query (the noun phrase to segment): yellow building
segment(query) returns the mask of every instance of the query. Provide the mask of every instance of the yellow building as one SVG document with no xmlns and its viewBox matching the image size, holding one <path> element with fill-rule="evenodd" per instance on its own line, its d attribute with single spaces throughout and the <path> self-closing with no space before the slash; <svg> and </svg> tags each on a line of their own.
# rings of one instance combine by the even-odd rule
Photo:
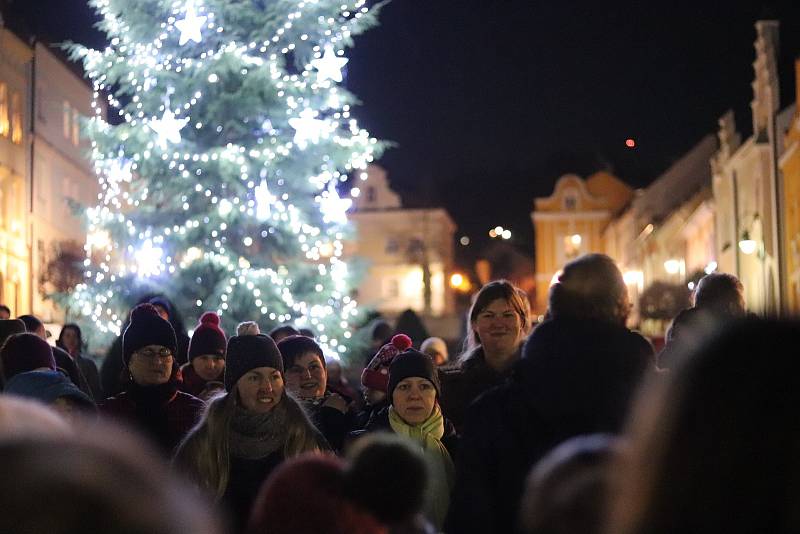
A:
<svg viewBox="0 0 800 534">
<path fill-rule="evenodd" d="M 784 140 L 785 151 L 780 160 L 779 164 L 782 175 L 782 208 L 783 271 L 785 276 L 784 301 L 784 311 L 794 315 L 800 314 L 800 111 L 795 111 Z M 796 90 L 796 102 L 800 102 L 800 58 L 795 62 Z"/>
<path fill-rule="evenodd" d="M 8 306 L 13 317 L 31 310 L 30 258 L 29 229 L 27 219 L 30 195 L 26 185 L 28 181 L 28 134 L 29 126 L 27 120 L 29 67 L 32 56 L 32 50 L 9 31 L 0 26 L 0 302 Z"/>
<path fill-rule="evenodd" d="M 634 194 L 634 190 L 616 177 L 606 172 L 597 172 L 585 180 L 574 174 L 563 175 L 557 182 L 552 196 L 534 199 L 534 210 L 531 214 L 534 227 L 536 248 L 535 256 L 536 282 L 535 314 L 543 314 L 547 307 L 548 290 L 552 280 L 564 264 L 582 254 L 593 252 L 606 253 L 604 232 L 610 221 L 628 205 Z"/>
</svg>

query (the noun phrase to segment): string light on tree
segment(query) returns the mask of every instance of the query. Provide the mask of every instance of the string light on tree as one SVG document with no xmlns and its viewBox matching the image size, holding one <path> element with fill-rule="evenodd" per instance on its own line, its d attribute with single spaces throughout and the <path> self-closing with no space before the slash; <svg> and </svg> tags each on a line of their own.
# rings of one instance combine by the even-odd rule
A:
<svg viewBox="0 0 800 534">
<path fill-rule="evenodd" d="M 350 325 L 358 318 L 358 302 L 349 296 L 353 280 L 343 256 L 343 242 L 351 235 L 346 213 L 353 201 L 340 197 L 335 186 L 349 175 L 365 179 L 367 166 L 384 147 L 361 128 L 350 110 L 357 99 L 342 86 L 345 52 L 359 33 L 374 24 L 374 13 L 363 0 L 311 0 L 271 3 L 268 11 L 261 0 L 150 0 L 146 10 L 132 1 L 88 0 L 100 15 L 110 45 L 99 51 L 76 46 L 72 53 L 82 60 L 94 88 L 93 117 L 86 128 L 101 189 L 97 204 L 85 209 L 90 236 L 86 243 L 85 279 L 68 298 L 69 309 L 79 311 L 85 326 L 99 337 L 119 334 L 132 303 L 143 293 L 161 292 L 173 299 L 177 308 L 188 314 L 217 309 L 225 328 L 232 329 L 242 320 L 258 320 L 265 328 L 287 321 L 305 323 L 318 333 L 324 351 L 347 356 Z M 122 121 L 105 121 L 104 110 Z M 154 91 L 167 87 L 164 98 Z"/>
</svg>

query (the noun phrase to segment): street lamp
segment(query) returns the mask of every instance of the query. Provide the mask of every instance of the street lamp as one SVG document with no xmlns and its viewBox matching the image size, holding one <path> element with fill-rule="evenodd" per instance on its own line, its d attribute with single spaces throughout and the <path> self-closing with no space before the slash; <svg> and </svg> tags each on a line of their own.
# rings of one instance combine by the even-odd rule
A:
<svg viewBox="0 0 800 534">
<path fill-rule="evenodd" d="M 738 243 L 739 248 L 741 252 L 747 255 L 751 255 L 756 252 L 758 245 L 757 241 L 752 239 L 751 238 L 748 230 L 744 230 L 742 234 L 741 238 Z"/>
</svg>

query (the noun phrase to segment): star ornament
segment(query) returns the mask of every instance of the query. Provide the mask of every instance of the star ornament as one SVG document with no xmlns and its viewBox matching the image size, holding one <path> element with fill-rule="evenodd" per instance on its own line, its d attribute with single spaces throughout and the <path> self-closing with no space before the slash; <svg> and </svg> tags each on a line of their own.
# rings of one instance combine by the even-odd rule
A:
<svg viewBox="0 0 800 534">
<path fill-rule="evenodd" d="M 295 129 L 295 135 L 293 139 L 294 143 L 302 150 L 306 148 L 310 140 L 314 145 L 318 143 L 322 135 L 326 125 L 326 121 L 313 118 L 313 113 L 309 108 L 301 112 L 299 117 L 292 118 L 288 121 L 291 127 Z"/>
<path fill-rule="evenodd" d="M 270 217 L 271 211 L 270 206 L 276 199 L 271 193 L 268 188 L 266 180 L 263 179 L 255 188 L 256 216 L 259 221 L 265 221 Z"/>
<path fill-rule="evenodd" d="M 337 192 L 335 180 L 329 182 L 326 192 L 317 197 L 320 205 L 320 210 L 323 215 L 323 220 L 337 224 L 347 224 L 347 210 L 352 206 L 352 200 L 347 198 L 341 198 Z"/>
<path fill-rule="evenodd" d="M 326 80 L 332 80 L 336 82 L 342 82 L 342 76 L 341 69 L 350 61 L 346 58 L 337 56 L 332 46 L 326 46 L 323 57 L 318 59 L 315 59 L 310 62 L 311 66 L 317 69 L 317 81 L 322 82 Z"/>
<path fill-rule="evenodd" d="M 205 24 L 207 20 L 207 16 L 198 16 L 193 5 L 190 1 L 186 6 L 184 19 L 175 22 L 175 26 L 180 32 L 179 45 L 182 46 L 191 41 L 198 43 L 202 41 L 201 29 Z"/>
<path fill-rule="evenodd" d="M 175 114 L 169 109 L 166 109 L 161 119 L 153 119 L 147 124 L 157 135 L 157 144 L 162 150 L 166 150 L 168 143 L 176 144 L 181 142 L 180 130 L 191 120 L 187 118 L 176 119 Z"/>
</svg>

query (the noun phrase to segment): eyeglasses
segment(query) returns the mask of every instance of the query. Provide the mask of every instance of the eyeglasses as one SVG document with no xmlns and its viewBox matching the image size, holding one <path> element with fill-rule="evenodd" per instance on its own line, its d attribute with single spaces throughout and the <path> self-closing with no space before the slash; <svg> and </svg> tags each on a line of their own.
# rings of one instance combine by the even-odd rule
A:
<svg viewBox="0 0 800 534">
<path fill-rule="evenodd" d="M 147 359 L 154 360 L 158 358 L 162 359 L 166 359 L 172 357 L 172 352 L 169 348 L 163 347 L 157 350 L 151 349 L 144 349 L 134 352 Z"/>
</svg>

